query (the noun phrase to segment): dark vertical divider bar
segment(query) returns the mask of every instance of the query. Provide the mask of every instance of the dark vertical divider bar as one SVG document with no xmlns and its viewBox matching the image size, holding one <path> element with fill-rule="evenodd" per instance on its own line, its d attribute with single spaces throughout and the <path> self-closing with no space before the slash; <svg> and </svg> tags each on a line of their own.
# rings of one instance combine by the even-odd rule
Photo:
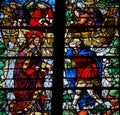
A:
<svg viewBox="0 0 120 115">
<path fill-rule="evenodd" d="M 54 27 L 54 37 L 55 35 L 54 44 L 54 58 L 53 75 L 53 88 L 52 105 L 52 115 L 62 115 L 62 99 L 63 89 L 62 91 L 63 83 L 63 71 L 64 63 L 63 59 L 64 55 L 64 29 L 65 21 L 64 14 L 65 16 L 64 12 L 65 8 L 64 7 L 65 3 L 64 2 L 66 1 L 62 0 L 56 0 L 55 12 Z"/>
</svg>

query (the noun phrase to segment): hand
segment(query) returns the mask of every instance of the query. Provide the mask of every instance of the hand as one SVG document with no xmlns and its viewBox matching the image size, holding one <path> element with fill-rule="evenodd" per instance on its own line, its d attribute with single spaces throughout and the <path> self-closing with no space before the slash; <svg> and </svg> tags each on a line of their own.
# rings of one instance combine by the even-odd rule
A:
<svg viewBox="0 0 120 115">
<path fill-rule="evenodd" d="M 14 21 L 13 26 L 17 27 L 15 26 L 17 26 L 17 21 Z"/>
<path fill-rule="evenodd" d="M 48 26 L 48 23 L 46 22 L 43 23 L 45 24 L 43 25 Z"/>
<path fill-rule="evenodd" d="M 52 70 L 52 65 L 48 64 L 46 64 L 46 68 L 49 68 L 47 69 Z"/>
</svg>

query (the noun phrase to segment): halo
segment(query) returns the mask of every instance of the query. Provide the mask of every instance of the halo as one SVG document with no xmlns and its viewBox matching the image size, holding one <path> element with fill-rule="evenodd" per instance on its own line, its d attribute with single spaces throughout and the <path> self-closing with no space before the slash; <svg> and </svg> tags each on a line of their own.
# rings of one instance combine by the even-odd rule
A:
<svg viewBox="0 0 120 115">
<path fill-rule="evenodd" d="M 82 0 L 82 3 L 87 5 L 91 5 L 96 3 L 100 0 Z"/>
</svg>

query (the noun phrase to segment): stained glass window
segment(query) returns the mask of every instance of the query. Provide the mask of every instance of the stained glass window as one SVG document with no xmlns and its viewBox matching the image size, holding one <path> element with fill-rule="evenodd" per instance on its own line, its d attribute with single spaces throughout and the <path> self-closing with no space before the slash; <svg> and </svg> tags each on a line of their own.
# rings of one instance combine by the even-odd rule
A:
<svg viewBox="0 0 120 115">
<path fill-rule="evenodd" d="M 67 0 L 63 1 L 57 0 L 1 0 L 0 3 L 0 115 L 119 115 L 119 101 L 120 96 L 119 89 L 119 81 L 120 77 L 119 64 L 119 5 L 117 0 Z"/>
</svg>

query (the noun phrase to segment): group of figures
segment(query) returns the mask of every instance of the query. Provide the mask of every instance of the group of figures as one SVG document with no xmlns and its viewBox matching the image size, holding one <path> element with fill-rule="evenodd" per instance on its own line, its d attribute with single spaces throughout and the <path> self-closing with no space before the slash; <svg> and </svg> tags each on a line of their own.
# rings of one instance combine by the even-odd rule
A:
<svg viewBox="0 0 120 115">
<path fill-rule="evenodd" d="M 64 62 L 65 63 L 64 70 L 64 82 L 63 105 L 63 110 L 64 108 L 63 114 L 66 115 L 70 114 L 71 115 L 119 115 L 119 78 L 120 80 L 119 71 L 119 36 L 118 29 L 119 9 L 118 11 L 119 6 L 117 1 L 103 0 L 68 0 L 65 5 L 66 5 L 65 15 L 66 21 L 65 45 L 64 52 L 65 57 Z M 67 87 L 70 90 L 66 90 Z"/>
<path fill-rule="evenodd" d="M 52 27 L 53 25 L 54 10 L 51 5 L 46 2 L 42 1 L 36 1 L 30 0 L 26 1 L 23 5 L 19 0 L 17 1 L 3 1 L 0 8 L 0 24 L 1 28 L 0 39 L 0 86 L 2 90 L 0 90 L 0 115 L 18 115 L 16 114 L 24 115 L 33 115 L 38 114 L 36 115 L 42 114 L 46 115 L 51 113 L 51 106 L 52 90 L 45 90 L 45 88 L 52 88 L 53 58 L 52 60 L 53 54 L 53 48 L 54 36 L 51 30 L 43 27 Z"/>
<path fill-rule="evenodd" d="M 63 115 L 119 115 L 119 97 L 120 99 L 119 90 L 119 39 L 118 27 L 119 11 L 119 5 L 116 0 L 66 0 L 65 5 L 65 24 L 66 26 L 64 38 L 64 70 L 63 78 L 61 75 L 61 79 L 63 79 L 63 105 L 61 105 L 63 108 Z M 54 62 L 53 58 L 54 54 L 54 49 L 53 44 L 54 42 L 53 25 L 55 1 L 53 0 L 12 0 L 11 2 L 7 0 L 3 0 L 0 9 L 0 27 L 1 25 L 0 34 L 0 115 L 51 115 L 52 105 L 52 92 L 53 72 L 53 68 Z"/>
</svg>

